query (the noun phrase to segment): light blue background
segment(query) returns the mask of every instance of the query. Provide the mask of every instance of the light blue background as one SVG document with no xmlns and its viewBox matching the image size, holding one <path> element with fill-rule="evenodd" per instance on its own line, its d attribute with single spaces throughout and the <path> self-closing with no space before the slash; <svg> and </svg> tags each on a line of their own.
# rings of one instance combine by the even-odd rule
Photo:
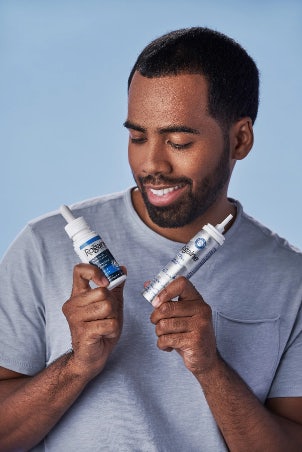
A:
<svg viewBox="0 0 302 452">
<path fill-rule="evenodd" d="M 0 136 L 1 170 L 0 188 L 1 212 L 0 256 L 27 221 L 59 206 L 122 189 L 132 184 L 132 176 L 127 164 L 127 131 L 121 126 L 126 116 L 127 97 L 126 84 L 129 72 L 139 52 L 150 40 L 172 29 L 200 25 L 217 29 L 239 41 L 257 62 L 261 73 L 261 99 L 259 115 L 255 127 L 255 144 L 252 152 L 246 160 L 237 164 L 231 185 L 229 195 L 241 199 L 247 212 L 302 249 L 302 214 L 301 203 L 302 181 L 302 154 L 300 133 L 302 129 L 302 2 L 298 0 L 276 1 L 255 0 L 251 1 L 145 0 L 111 0 L 0 0 Z"/>
</svg>

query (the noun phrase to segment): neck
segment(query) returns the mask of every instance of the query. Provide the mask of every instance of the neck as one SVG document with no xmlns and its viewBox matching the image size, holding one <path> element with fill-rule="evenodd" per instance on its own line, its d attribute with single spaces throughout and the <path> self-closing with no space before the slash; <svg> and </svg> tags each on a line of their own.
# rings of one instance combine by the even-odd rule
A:
<svg viewBox="0 0 302 452">
<path fill-rule="evenodd" d="M 148 213 L 139 190 L 136 188 L 132 190 L 132 202 L 135 210 L 145 224 L 152 230 L 166 238 L 181 243 L 186 243 L 199 231 L 200 231 L 205 224 L 209 223 L 214 226 L 223 221 L 231 213 L 235 219 L 236 213 L 236 206 L 227 198 L 226 194 L 222 197 L 201 216 L 199 217 L 191 223 L 179 228 L 164 228 L 159 226 L 152 221 Z M 230 228 L 234 220 L 233 220 L 227 225 L 226 230 Z"/>
</svg>

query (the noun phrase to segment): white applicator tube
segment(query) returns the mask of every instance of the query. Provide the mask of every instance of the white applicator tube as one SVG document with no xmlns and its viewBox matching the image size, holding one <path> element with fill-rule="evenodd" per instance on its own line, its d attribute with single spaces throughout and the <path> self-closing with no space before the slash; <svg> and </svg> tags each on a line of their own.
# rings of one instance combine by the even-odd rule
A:
<svg viewBox="0 0 302 452">
<path fill-rule="evenodd" d="M 107 287 L 108 289 L 112 289 L 122 283 L 126 278 L 126 276 L 99 235 L 90 229 L 83 217 L 75 218 L 70 209 L 66 205 L 62 205 L 60 209 L 61 214 L 67 222 L 65 229 L 68 235 L 73 241 L 74 249 L 83 263 L 89 263 L 98 267 L 101 269 L 110 283 Z"/>
<path fill-rule="evenodd" d="M 205 225 L 187 244 L 182 247 L 176 255 L 160 272 L 149 284 L 142 293 L 146 300 L 151 303 L 158 293 L 166 287 L 176 276 L 181 275 L 190 278 L 215 252 L 224 242 L 225 238 L 223 234 L 225 227 L 231 220 L 234 217 L 230 214 L 221 223 L 214 226 L 210 224 Z"/>
</svg>

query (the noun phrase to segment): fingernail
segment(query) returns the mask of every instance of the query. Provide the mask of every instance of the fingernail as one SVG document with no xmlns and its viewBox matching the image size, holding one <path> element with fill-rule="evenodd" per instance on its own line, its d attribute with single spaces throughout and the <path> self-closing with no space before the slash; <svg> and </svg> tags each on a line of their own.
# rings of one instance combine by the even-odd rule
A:
<svg viewBox="0 0 302 452">
<path fill-rule="evenodd" d="M 157 308 L 160 304 L 160 300 L 158 296 L 157 296 L 153 299 L 152 303 L 153 307 Z"/>
</svg>

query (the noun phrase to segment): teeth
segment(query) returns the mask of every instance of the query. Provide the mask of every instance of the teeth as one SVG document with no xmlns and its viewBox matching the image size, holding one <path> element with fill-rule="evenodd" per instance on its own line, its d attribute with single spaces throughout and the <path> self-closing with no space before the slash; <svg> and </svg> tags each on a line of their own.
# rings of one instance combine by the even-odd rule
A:
<svg viewBox="0 0 302 452">
<path fill-rule="evenodd" d="M 178 186 L 174 186 L 176 187 L 172 187 L 161 189 L 150 189 L 153 194 L 157 196 L 163 196 L 173 191 L 178 189 L 180 187 Z"/>
</svg>

